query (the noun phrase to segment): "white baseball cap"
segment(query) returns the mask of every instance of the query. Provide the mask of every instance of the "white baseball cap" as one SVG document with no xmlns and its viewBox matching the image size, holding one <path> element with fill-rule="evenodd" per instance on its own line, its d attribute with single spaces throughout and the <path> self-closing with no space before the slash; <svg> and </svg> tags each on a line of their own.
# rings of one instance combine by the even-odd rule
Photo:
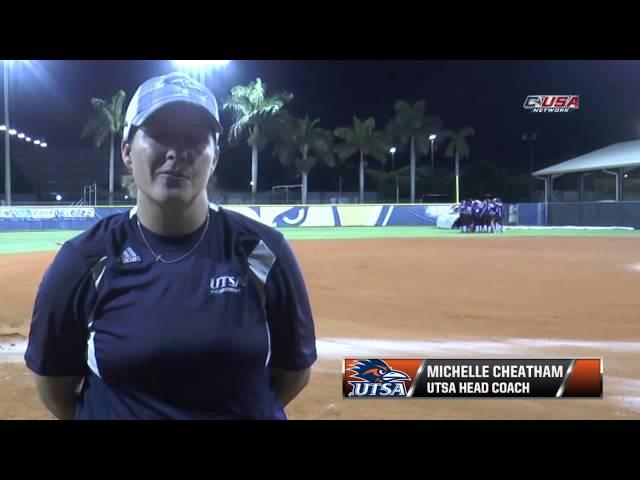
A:
<svg viewBox="0 0 640 480">
<path fill-rule="evenodd" d="M 211 121 L 215 133 L 219 134 L 223 131 L 219 119 L 218 105 L 214 95 L 207 87 L 182 72 L 175 72 L 165 75 L 151 78 L 140 85 L 132 98 L 126 111 L 123 135 L 124 140 L 128 140 L 131 128 L 140 126 L 157 110 L 171 103 L 180 102 L 190 103 L 206 111 Z"/>
</svg>

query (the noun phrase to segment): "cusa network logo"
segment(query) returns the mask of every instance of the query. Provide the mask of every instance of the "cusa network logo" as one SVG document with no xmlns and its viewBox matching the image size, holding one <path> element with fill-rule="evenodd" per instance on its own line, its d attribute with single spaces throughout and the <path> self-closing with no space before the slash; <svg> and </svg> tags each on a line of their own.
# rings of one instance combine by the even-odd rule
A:
<svg viewBox="0 0 640 480">
<path fill-rule="evenodd" d="M 579 109 L 579 95 L 531 95 L 526 97 L 524 104 L 524 108 L 531 111 L 533 113 L 567 113 L 573 110 Z"/>
</svg>

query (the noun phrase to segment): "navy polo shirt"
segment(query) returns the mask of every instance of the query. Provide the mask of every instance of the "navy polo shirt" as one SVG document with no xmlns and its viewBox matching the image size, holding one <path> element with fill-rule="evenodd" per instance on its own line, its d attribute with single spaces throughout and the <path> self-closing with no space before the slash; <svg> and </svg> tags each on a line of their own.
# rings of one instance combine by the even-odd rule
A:
<svg viewBox="0 0 640 480">
<path fill-rule="evenodd" d="M 208 229 L 200 245 L 185 258 L 171 265 L 156 261 L 139 233 L 135 210 L 106 217 L 89 230 L 65 243 L 44 275 L 36 298 L 25 361 L 29 369 L 42 376 L 84 376 L 84 380 L 75 418 L 80 419 L 286 419 L 271 384 L 271 366 L 293 371 L 309 368 L 317 358 L 313 318 L 303 277 L 288 243 L 279 231 L 236 213 L 211 204 Z M 170 261 L 190 251 L 201 237 L 205 224 L 190 235 L 175 238 L 158 236 L 143 228 L 143 233 L 155 253 Z"/>
</svg>

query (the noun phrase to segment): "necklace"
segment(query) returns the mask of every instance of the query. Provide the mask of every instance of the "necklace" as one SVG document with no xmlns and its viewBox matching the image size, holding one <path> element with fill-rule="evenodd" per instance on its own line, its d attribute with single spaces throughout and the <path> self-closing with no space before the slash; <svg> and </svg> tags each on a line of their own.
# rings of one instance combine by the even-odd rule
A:
<svg viewBox="0 0 640 480">
<path fill-rule="evenodd" d="M 175 259 L 171 260 L 166 260 L 160 255 L 156 254 L 147 241 L 142 230 L 141 224 L 138 217 L 136 216 L 137 223 L 138 229 L 143 240 L 145 244 L 155 259 L 156 263 L 158 261 L 168 264 L 174 263 L 179 261 L 185 258 L 195 251 L 204 238 L 208 230 L 209 222 L 209 213 L 207 213 L 206 224 L 202 234 L 199 239 L 195 245 L 190 251 L 183 255 Z"/>
</svg>

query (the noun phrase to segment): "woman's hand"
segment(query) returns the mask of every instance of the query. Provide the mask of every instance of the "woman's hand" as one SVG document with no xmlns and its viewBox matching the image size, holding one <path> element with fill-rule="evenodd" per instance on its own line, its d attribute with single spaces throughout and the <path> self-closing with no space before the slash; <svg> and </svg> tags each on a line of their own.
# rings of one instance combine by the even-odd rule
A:
<svg viewBox="0 0 640 480">
<path fill-rule="evenodd" d="M 51 377 L 35 375 L 36 386 L 40 400 L 49 411 L 57 418 L 61 420 L 73 420 L 75 417 L 75 412 L 79 394 L 82 384 L 83 377 Z"/>
<path fill-rule="evenodd" d="M 278 368 L 272 368 L 272 383 L 277 396 L 282 406 L 285 407 L 306 387 L 309 381 L 311 369 L 310 368 L 297 371 L 291 371 Z"/>
</svg>

